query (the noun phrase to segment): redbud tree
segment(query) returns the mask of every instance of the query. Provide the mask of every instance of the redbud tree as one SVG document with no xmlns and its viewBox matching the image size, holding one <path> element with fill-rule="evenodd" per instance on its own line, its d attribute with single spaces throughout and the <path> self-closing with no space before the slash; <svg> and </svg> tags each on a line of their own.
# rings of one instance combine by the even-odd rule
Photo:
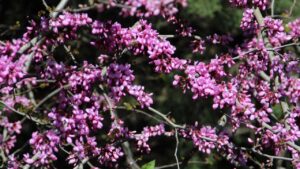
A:
<svg viewBox="0 0 300 169">
<path fill-rule="evenodd" d="M 21 168 L 116 168 L 144 169 L 165 168 L 186 168 L 194 155 L 200 154 L 204 157 L 220 158 L 224 160 L 233 168 L 270 168 L 275 167 L 300 168 L 300 68 L 299 57 L 300 19 L 287 21 L 275 13 L 275 0 L 227 0 L 224 4 L 243 12 L 239 30 L 243 37 L 238 39 L 229 32 L 223 34 L 199 35 L 197 29 L 180 17 L 180 12 L 185 10 L 189 4 L 186 0 L 97 0 L 76 4 L 68 0 L 62 0 L 54 7 L 43 0 L 44 10 L 34 18 L 28 18 L 26 29 L 16 37 L 0 40 L 0 168 L 16 169 Z M 172 78 L 170 83 L 157 84 L 162 90 L 164 85 L 172 86 L 173 90 L 179 91 L 182 98 L 187 95 L 193 100 L 190 104 L 206 101 L 211 114 L 216 117 L 214 123 L 202 123 L 198 120 L 183 120 L 185 116 L 190 116 L 188 112 L 181 112 L 179 117 L 158 109 L 155 93 L 152 88 L 147 88 L 149 74 L 159 78 L 163 76 Z M 164 156 L 156 156 L 153 142 L 173 148 L 171 154 L 166 155 L 169 159 L 162 160 L 170 163 L 146 162 L 150 159 L 159 161 Z M 200 55 L 200 57 L 188 57 L 178 51 L 175 41 L 183 41 L 191 56 Z M 159 17 L 169 29 L 160 33 L 151 23 Z M 250 133 L 241 144 L 233 138 L 241 132 Z M 212 57 L 207 58 L 204 53 L 217 45 L 222 50 L 215 50 Z M 116 12 L 119 18 L 131 21 L 122 23 L 111 14 Z M 143 118 L 141 123 L 131 120 L 137 115 Z M 183 152 L 185 145 L 191 145 L 193 149 Z M 87 55 L 80 48 L 87 48 L 92 55 Z M 199 112 L 199 117 L 206 116 Z M 98 14 L 106 17 L 99 18 Z"/>
</svg>

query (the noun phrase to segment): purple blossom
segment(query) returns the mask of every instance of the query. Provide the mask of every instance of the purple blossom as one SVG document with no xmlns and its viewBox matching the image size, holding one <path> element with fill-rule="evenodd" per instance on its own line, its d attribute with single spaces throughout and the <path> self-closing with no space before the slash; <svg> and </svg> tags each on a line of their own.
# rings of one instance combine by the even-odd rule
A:
<svg viewBox="0 0 300 169">
<path fill-rule="evenodd" d="M 102 70 L 98 68 L 93 65 L 89 64 L 86 62 L 84 62 L 83 67 L 81 71 L 73 72 L 70 76 L 68 82 L 69 80 L 69 83 L 74 90 L 78 90 L 78 88 L 82 88 L 83 90 L 87 91 L 91 90 L 92 85 L 97 81 L 101 80 L 101 74 Z"/>
<path fill-rule="evenodd" d="M 277 19 L 273 19 L 270 17 L 266 17 L 265 19 L 264 17 L 264 22 L 265 26 L 267 29 L 267 33 L 269 37 L 271 44 L 275 46 L 279 46 L 285 42 L 291 39 L 291 37 L 287 35 L 284 31 L 284 29 L 283 25 L 282 20 Z"/>
<path fill-rule="evenodd" d="M 187 75 L 187 76 L 189 83 L 189 87 L 194 94 L 193 99 L 195 99 L 199 97 L 210 96 L 214 96 L 218 91 L 218 86 L 216 82 L 211 76 L 208 70 L 208 66 L 203 63 L 199 62 L 200 63 L 195 63 L 195 65 L 192 65 L 188 66 L 185 72 Z"/>
<path fill-rule="evenodd" d="M 300 36 L 300 19 L 296 19 L 296 20 L 289 23 L 288 25 L 291 30 L 290 33 L 293 38 L 299 38 Z"/>
<path fill-rule="evenodd" d="M 14 58 L 6 55 L 0 55 L 0 84 L 1 88 L 4 84 L 11 85 L 13 85 L 17 83 L 20 79 L 24 77 L 26 73 L 24 71 L 25 66 L 25 62 L 26 60 L 24 56 L 20 58 L 16 61 L 14 61 Z"/>
<path fill-rule="evenodd" d="M 124 154 L 121 149 L 121 148 L 110 145 L 108 145 L 101 149 L 101 153 L 98 158 L 100 164 L 110 167 L 116 166 L 117 164 L 118 159 L 122 157 Z"/>
<path fill-rule="evenodd" d="M 149 107 L 153 102 L 151 96 L 153 94 L 149 94 L 144 92 L 144 88 L 143 86 L 133 85 L 133 81 L 135 77 L 134 78 L 133 72 L 130 68 L 130 65 L 126 64 L 127 65 L 111 64 L 107 70 L 107 75 L 106 79 L 107 83 L 110 87 L 110 90 L 112 98 L 116 100 L 118 102 L 127 93 L 135 97 L 140 104 L 143 109 L 144 106 Z"/>
<path fill-rule="evenodd" d="M 253 5 L 261 9 L 262 10 L 266 10 L 269 4 L 269 0 L 252 0 Z"/>
<path fill-rule="evenodd" d="M 241 7 L 245 7 L 247 5 L 248 1 L 249 0 L 229 0 L 230 3 L 236 6 Z"/>
<path fill-rule="evenodd" d="M 129 89 L 128 93 L 131 95 L 132 95 L 137 98 L 137 100 L 140 104 L 143 109 L 144 106 L 149 107 L 153 102 L 153 101 L 151 97 L 152 94 L 145 93 L 144 91 L 144 87 L 143 86 L 139 86 L 135 85 L 134 86 L 130 86 Z"/>
<path fill-rule="evenodd" d="M 22 125 L 21 127 L 21 122 L 19 121 L 14 122 L 10 122 L 8 118 L 5 117 L 0 119 L 0 129 L 4 130 L 2 134 L 0 134 L 0 150 L 5 153 L 8 154 L 9 154 L 12 149 L 13 148 L 14 148 L 17 141 L 16 136 L 16 135 L 21 133 Z"/>
<path fill-rule="evenodd" d="M 229 145 L 229 137 L 223 134 L 219 135 L 218 136 L 215 129 L 209 126 L 205 126 L 201 127 L 197 125 L 199 124 L 196 122 L 195 125 L 190 127 L 186 130 L 181 130 L 181 135 L 185 138 L 190 139 L 192 140 L 194 145 L 198 148 L 198 150 L 204 153 L 209 154 L 211 153 L 213 149 L 219 149 L 219 150 L 223 149 L 225 145 Z"/>
<path fill-rule="evenodd" d="M 164 39 L 160 38 L 158 32 L 152 29 L 150 24 L 143 20 L 140 20 L 134 27 L 130 28 L 122 28 L 119 23 L 110 24 L 105 24 L 97 21 L 93 23 L 92 28 L 92 33 L 97 35 L 99 37 L 99 41 L 92 42 L 95 46 L 108 46 L 108 51 L 122 51 L 125 47 L 135 55 L 147 55 L 151 63 L 155 65 L 155 70 L 159 72 L 166 72 L 168 73 L 172 70 L 177 68 L 174 66 L 174 62 L 178 62 L 180 59 L 173 59 L 172 56 L 174 54 L 175 50 L 174 46 L 171 45 L 170 42 Z"/>
<path fill-rule="evenodd" d="M 60 138 L 54 131 L 50 130 L 44 133 L 33 132 L 32 137 L 29 141 L 29 145 L 30 144 L 33 150 L 32 155 L 26 154 L 24 156 L 24 161 L 28 164 L 29 164 L 33 165 L 37 167 L 50 164 L 51 162 L 56 160 L 58 158 L 54 155 L 58 150 L 58 145 L 60 142 Z"/>
<path fill-rule="evenodd" d="M 123 65 L 116 64 L 112 64 L 108 67 L 107 72 L 107 77 L 106 79 L 107 83 L 110 87 L 110 93 L 111 97 L 118 101 L 122 98 L 121 97 L 125 96 L 126 94 L 125 92 L 127 88 L 129 88 L 132 84 L 135 77 L 134 78 L 133 72 L 130 68 L 130 66 L 129 64 Z"/>
<path fill-rule="evenodd" d="M 256 33 L 258 29 L 258 24 L 255 19 L 254 15 L 253 11 L 254 13 L 253 9 L 245 9 L 243 15 L 243 17 L 240 24 L 240 28 L 243 30 L 246 35 L 252 35 Z"/>
<path fill-rule="evenodd" d="M 186 0 L 165 0 L 161 1 L 137 0 L 119 1 L 132 8 L 121 8 L 121 14 L 142 17 L 147 17 L 159 15 L 166 17 L 168 22 L 179 27 L 175 36 L 193 40 L 193 51 L 202 54 L 209 45 L 217 45 L 225 49 L 222 53 L 215 54 L 215 58 L 196 60 L 187 60 L 184 56 L 174 57 L 176 48 L 145 20 L 140 20 L 131 27 L 124 27 L 119 23 L 93 20 L 87 14 L 64 12 L 56 18 L 40 18 L 40 22 L 31 21 L 21 39 L 7 41 L 0 44 L 0 84 L 1 100 L 5 104 L 0 112 L 0 127 L 3 132 L 0 136 L 0 150 L 7 159 L 4 163 L 10 168 L 19 168 L 24 166 L 49 168 L 52 162 L 57 160 L 58 147 L 66 148 L 68 152 L 67 162 L 75 166 L 88 159 L 93 159 L 92 162 L 104 167 L 117 168 L 124 154 L 119 144 L 126 140 L 133 141 L 136 149 L 141 153 L 151 151 L 150 139 L 161 136 L 174 136 L 175 130 L 171 124 L 172 129 L 168 132 L 164 125 L 147 126 L 139 133 L 127 126 L 127 120 L 123 122 L 124 115 L 107 117 L 108 111 L 119 113 L 119 109 L 123 98 L 130 96 L 134 97 L 142 108 L 146 108 L 153 104 L 152 93 L 147 93 L 145 87 L 134 83 L 135 76 L 130 58 L 126 58 L 128 53 L 134 57 L 145 57 L 156 72 L 166 74 L 175 73 L 173 85 L 192 92 L 194 99 L 205 99 L 209 97 L 213 99 L 213 108 L 227 113 L 228 121 L 225 128 L 217 129 L 211 126 L 187 125 L 178 129 L 178 136 L 190 140 L 199 151 L 209 155 L 215 150 L 226 157 L 232 162 L 237 161 L 244 164 L 250 152 L 246 154 L 229 141 L 233 133 L 226 134 L 227 130 L 234 132 L 244 126 L 254 131 L 256 139 L 248 139 L 251 145 L 278 155 L 281 151 L 291 154 L 294 167 L 299 167 L 299 152 L 289 143 L 298 141 L 300 137 L 299 124 L 300 81 L 296 75 L 299 71 L 299 61 L 292 51 L 284 49 L 291 39 L 296 40 L 299 36 L 299 19 L 287 24 L 291 30 L 289 34 L 285 32 L 283 20 L 264 17 L 264 31 L 271 44 L 267 44 L 259 35 L 259 27 L 254 15 L 253 8 L 268 9 L 269 0 L 228 0 L 235 6 L 245 8 L 240 26 L 245 36 L 240 44 L 228 34 L 220 35 L 215 33 L 200 40 L 194 33 L 197 32 L 175 16 L 178 11 L 177 5 L 186 6 Z M 62 45 L 68 45 L 71 40 L 79 41 L 81 29 L 93 39 L 91 43 L 99 51 L 98 58 L 85 59 L 72 63 L 56 61 L 52 49 Z M 21 121 L 10 121 L 26 115 L 25 120 L 37 120 L 32 125 L 38 124 L 39 132 L 34 132 L 29 140 L 30 152 L 15 153 L 11 152 L 17 145 L 17 134 L 23 133 Z M 48 88 L 56 91 L 45 103 L 35 110 L 32 96 L 28 97 L 28 90 L 33 95 L 42 90 L 47 94 Z M 272 116 L 272 107 L 287 104 L 291 110 L 284 110 L 284 116 L 275 121 Z M 21 52 L 21 48 L 36 36 L 44 38 L 40 42 Z M 45 90 L 38 83 L 39 79 L 44 79 L 47 86 Z M 108 1 L 107 8 L 115 6 L 115 1 Z M 25 66 L 29 63 L 31 54 L 34 56 L 30 67 Z M 161 116 L 168 124 L 173 119 Z M 40 128 L 39 120 L 48 124 Z M 43 94 L 37 96 L 37 101 L 41 101 Z M 270 52 L 273 47 L 274 56 L 270 57 Z M 30 84 L 35 90 L 29 90 Z M 32 110 L 32 114 L 26 114 Z"/>
<path fill-rule="evenodd" d="M 147 17 L 159 15 L 167 16 L 171 16 L 177 13 L 178 11 L 177 5 L 183 6 L 183 7 L 187 6 L 187 1 L 185 0 L 155 0 L 151 1 L 147 0 L 127 0 L 129 1 L 125 1 L 125 4 L 132 7 L 133 8 L 124 8 L 122 9 L 122 13 L 126 15 L 136 16 L 143 17 Z M 144 9 L 145 11 L 142 10 Z"/>
<path fill-rule="evenodd" d="M 208 127 L 204 127 L 197 131 L 192 131 L 188 134 L 190 134 L 194 144 L 198 147 L 199 151 L 203 152 L 204 153 L 210 154 L 212 149 L 216 148 L 215 147 L 215 141 L 217 140 L 217 136 L 214 129 L 212 129 L 209 125 Z M 207 138 L 212 141 L 206 141 L 202 138 Z"/>
<path fill-rule="evenodd" d="M 229 0 L 229 2 L 235 6 L 240 7 L 250 7 L 252 6 L 260 8 L 262 10 L 266 10 L 269 4 L 269 0 L 251 0 L 253 1 L 247 0 Z"/>
<path fill-rule="evenodd" d="M 194 40 L 193 43 L 193 53 L 198 53 L 203 54 L 206 48 L 205 45 L 205 41 L 203 40 Z"/>
<path fill-rule="evenodd" d="M 289 78 L 291 79 L 288 79 L 288 84 L 287 88 L 288 87 L 285 94 L 289 97 L 290 101 L 294 103 L 299 103 L 300 99 L 300 79 L 293 78 Z"/>
<path fill-rule="evenodd" d="M 215 109 L 219 107 L 222 109 L 223 108 L 227 105 L 231 106 L 236 104 L 237 94 L 238 91 L 237 90 L 236 85 L 228 84 L 228 86 L 226 87 L 220 87 L 220 90 L 221 94 L 214 97 L 214 101 L 213 108 Z"/>
<path fill-rule="evenodd" d="M 144 127 L 143 131 L 139 134 L 137 134 L 133 137 L 137 140 L 137 146 L 139 151 L 144 152 L 150 152 L 150 145 L 148 143 L 149 139 L 152 137 L 163 135 L 165 132 L 165 128 L 163 124 L 159 124 L 161 125 L 152 126 L 148 127 Z"/>
<path fill-rule="evenodd" d="M 92 23 L 92 19 L 87 16 L 89 15 L 85 14 L 73 14 L 65 12 L 65 13 L 62 14 L 58 16 L 58 18 L 50 20 L 49 25 L 51 28 L 52 26 L 53 31 L 57 33 L 59 28 L 68 27 L 74 30 L 74 29 L 78 29 L 76 28 L 82 26 Z"/>
</svg>

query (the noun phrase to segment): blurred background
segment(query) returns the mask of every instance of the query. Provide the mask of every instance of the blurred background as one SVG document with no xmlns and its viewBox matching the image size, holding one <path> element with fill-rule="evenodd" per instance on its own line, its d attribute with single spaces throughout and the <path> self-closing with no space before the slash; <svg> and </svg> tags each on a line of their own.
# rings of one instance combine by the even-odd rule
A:
<svg viewBox="0 0 300 169">
<path fill-rule="evenodd" d="M 146 91 L 153 93 L 154 103 L 153 107 L 162 112 L 170 115 L 176 123 L 183 124 L 191 124 L 195 121 L 199 121 L 200 124 L 216 126 L 218 119 L 227 111 L 213 110 L 211 98 L 194 100 L 189 92 L 184 94 L 180 89 L 177 89 L 172 86 L 173 74 L 168 75 L 154 73 L 151 65 L 149 65 L 146 57 L 132 57 L 129 55 L 121 62 L 127 62 L 132 64 L 136 75 L 136 84 L 145 85 Z M 228 4 L 228 0 L 189 0 L 188 8 L 181 9 L 181 12 L 177 16 L 188 25 L 192 26 L 195 30 L 195 34 L 204 37 L 215 33 L 220 34 L 231 34 L 235 39 L 235 43 L 242 41 L 242 34 L 239 28 L 242 13 L 242 9 L 233 8 Z M 41 0 L 0 0 L 0 37 L 1 41 L 21 37 L 25 31 L 30 19 L 37 20 L 47 12 Z M 193 151 L 193 147 L 191 143 L 180 139 L 179 154 L 179 158 L 182 159 L 191 154 L 191 163 L 185 168 L 192 169 L 219 169 L 233 168 L 233 166 L 217 153 L 213 153 L 208 155 Z M 148 162 L 155 159 L 157 167 L 175 162 L 174 156 L 175 144 L 175 138 L 162 138 L 151 140 L 152 152 L 148 155 L 134 154 L 140 165 Z M 175 56 L 182 58 L 188 58 L 195 60 L 207 61 L 218 54 L 222 53 L 223 49 L 217 46 L 209 46 L 203 55 L 193 54 L 191 44 L 189 39 L 181 38 L 174 38 L 169 40 L 177 48 Z M 295 0 L 275 0 L 275 15 L 286 23 L 300 16 L 300 2 Z M 159 123 L 143 115 L 127 110 L 121 110 L 117 113 L 125 120 L 127 126 L 131 129 L 140 131 L 145 126 Z M 88 11 L 90 16 L 102 20 L 110 20 L 122 23 L 123 26 L 130 27 L 139 19 L 134 17 L 124 18 L 118 14 L 119 9 L 111 9 L 101 13 L 96 10 L 92 10 Z M 71 42 L 72 51 L 79 60 L 93 60 L 102 52 L 91 48 L 87 43 L 82 36 L 83 43 Z M 175 34 L 175 27 L 171 26 L 161 17 L 152 17 L 147 19 L 160 34 Z M 234 134 L 233 142 L 239 145 L 247 146 L 247 139 L 252 133 L 241 130 Z M 88 3 L 83 0 L 72 0 L 69 4 L 69 8 L 78 8 L 78 5 Z M 136 105 L 135 101 L 128 98 L 124 100 L 124 106 L 130 107 Z M 30 138 L 30 131 L 35 130 L 28 123 L 28 135 L 20 136 L 19 140 Z M 56 0 L 45 0 L 51 8 L 53 7 L 60 1 Z M 58 57 L 64 57 L 65 53 L 59 49 L 54 53 Z M 69 166 L 61 166 L 58 161 L 56 165 L 59 168 L 66 168 Z M 249 169 L 253 165 L 250 162 Z M 254 164 L 252 168 L 256 168 Z"/>
</svg>

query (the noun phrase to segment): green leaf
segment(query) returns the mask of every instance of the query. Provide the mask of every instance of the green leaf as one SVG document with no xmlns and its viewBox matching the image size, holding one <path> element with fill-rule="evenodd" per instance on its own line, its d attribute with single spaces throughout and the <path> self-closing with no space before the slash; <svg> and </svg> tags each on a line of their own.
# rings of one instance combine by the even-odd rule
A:
<svg viewBox="0 0 300 169">
<path fill-rule="evenodd" d="M 277 105 L 272 106 L 273 113 L 278 119 L 282 119 L 284 117 L 284 113 L 283 112 L 280 104 L 275 104 Z"/>
<path fill-rule="evenodd" d="M 5 106 L 4 104 L 0 103 L 0 111 L 2 111 Z"/>
<path fill-rule="evenodd" d="M 203 17 L 207 17 L 211 18 L 214 17 L 215 12 L 221 11 L 222 10 L 222 6 L 221 5 L 220 0 L 189 0 L 189 4 L 193 4 L 191 5 L 189 5 L 187 11 L 189 14 L 198 15 Z"/>
<path fill-rule="evenodd" d="M 134 106 L 132 104 L 125 102 L 123 104 L 127 110 L 133 110 L 134 108 Z"/>
<path fill-rule="evenodd" d="M 151 161 L 145 164 L 140 168 L 142 169 L 154 169 L 155 167 L 155 160 Z"/>
</svg>

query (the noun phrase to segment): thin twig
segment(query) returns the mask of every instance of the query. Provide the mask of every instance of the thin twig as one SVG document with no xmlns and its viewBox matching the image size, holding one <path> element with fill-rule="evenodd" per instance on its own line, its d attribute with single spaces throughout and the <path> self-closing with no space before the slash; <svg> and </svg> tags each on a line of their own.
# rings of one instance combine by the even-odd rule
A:
<svg viewBox="0 0 300 169">
<path fill-rule="evenodd" d="M 26 84 L 26 85 L 28 89 L 28 95 L 30 100 L 35 107 L 37 105 L 34 94 L 32 88 L 33 87 L 29 84 Z"/>
<path fill-rule="evenodd" d="M 95 9 L 99 6 L 97 4 L 93 4 L 93 5 L 86 7 L 84 7 L 76 9 L 70 9 L 68 10 L 67 8 L 67 11 L 75 13 L 78 12 L 83 12 L 88 11 L 94 9 Z"/>
<path fill-rule="evenodd" d="M 48 124 L 44 122 L 37 118 L 33 117 L 32 117 L 26 113 L 22 112 L 19 111 L 8 105 L 4 102 L 0 100 L 0 104 L 2 104 L 9 109 L 14 112 L 20 115 L 25 117 L 30 120 L 42 125 L 45 125 Z"/>
<path fill-rule="evenodd" d="M 272 51 L 280 49 L 287 47 L 294 46 L 299 46 L 300 44 L 300 43 L 288 43 L 290 44 L 286 44 L 278 47 L 271 48 L 267 48 L 268 51 Z"/>
<path fill-rule="evenodd" d="M 180 125 L 176 124 L 170 120 L 167 116 L 155 109 L 151 107 L 147 108 L 152 112 L 160 116 L 161 117 L 172 126 L 175 128 L 179 128 L 183 129 L 186 127 L 184 125 Z"/>
<path fill-rule="evenodd" d="M 231 59 L 236 60 L 237 60 L 241 58 L 241 57 L 253 52 L 257 51 L 259 49 L 250 49 L 250 50 L 243 53 L 238 56 L 237 56 Z"/>
<path fill-rule="evenodd" d="M 28 72 L 33 58 L 34 58 L 34 51 L 32 52 L 28 55 L 27 61 L 25 62 L 25 66 L 24 71 L 27 72 Z M 34 94 L 32 90 L 32 87 L 30 83 L 27 83 L 26 85 L 29 90 L 29 97 L 33 105 L 36 106 L 37 103 L 36 102 Z M 39 37 L 38 36 L 37 43 L 32 46 L 38 46 L 44 41 L 43 37 L 42 39 Z"/>
<path fill-rule="evenodd" d="M 38 153 L 37 153 L 30 159 L 33 160 L 34 163 L 38 158 L 40 155 L 39 151 Z M 24 169 L 28 169 L 32 166 L 30 164 L 26 164 L 23 168 Z"/>
<path fill-rule="evenodd" d="M 129 9 L 133 7 L 131 6 L 118 3 L 114 3 L 114 7 L 125 8 Z M 110 2 L 109 1 L 99 0 L 97 1 L 104 4 L 110 5 Z"/>
<path fill-rule="evenodd" d="M 145 115 L 159 122 L 164 123 L 168 125 L 170 124 L 166 122 L 160 119 L 159 119 L 156 117 L 152 115 L 151 115 L 148 113 L 142 110 L 134 108 L 133 109 L 129 109 L 123 106 L 120 106 L 116 107 L 116 109 L 127 110 L 128 110 L 138 113 Z"/>
<path fill-rule="evenodd" d="M 288 145 L 296 150 L 300 152 L 300 146 L 299 146 L 294 143 L 290 141 L 286 143 L 288 144 Z M 274 131 L 272 127 L 266 123 L 261 124 L 264 125 L 262 126 L 268 129 L 274 133 L 278 132 L 276 131 Z"/>
<path fill-rule="evenodd" d="M 61 11 L 64 7 L 65 9 L 65 7 L 69 1 L 70 0 L 61 0 L 59 4 L 57 5 L 55 9 L 50 15 L 50 17 L 55 18 L 56 18 L 59 13 L 58 11 Z"/>
<path fill-rule="evenodd" d="M 71 51 L 70 48 L 69 48 L 65 45 L 64 44 L 64 48 L 69 55 L 70 55 L 72 59 L 75 64 L 78 64 L 75 58 L 75 57 Z"/>
<path fill-rule="evenodd" d="M 180 166 L 178 156 L 177 157 L 179 143 L 178 134 L 178 132 L 176 128 L 175 131 L 175 135 L 176 145 L 174 155 L 176 161 L 177 167 L 177 169 L 180 169 Z"/>
<path fill-rule="evenodd" d="M 291 158 L 284 157 L 278 156 L 274 156 L 266 154 L 263 153 L 258 150 L 257 150 L 254 148 L 253 148 L 250 150 L 260 155 L 268 158 L 273 160 L 274 159 L 282 160 L 289 161 L 293 161 L 293 159 Z"/>
<path fill-rule="evenodd" d="M 267 75 L 264 71 L 260 71 L 259 73 L 260 77 L 266 81 L 270 82 L 271 80 L 270 76 Z"/>
<path fill-rule="evenodd" d="M 294 46 L 299 46 L 300 44 L 300 43 L 293 42 L 295 43 L 291 43 L 276 47 L 272 48 L 266 48 L 267 51 L 273 51 L 287 47 Z M 233 60 L 237 60 L 241 58 L 241 57 L 246 55 L 250 53 L 258 51 L 258 49 L 254 48 L 255 49 L 250 49 L 250 50 L 243 53 L 237 56 L 232 58 Z"/>
<path fill-rule="evenodd" d="M 28 49 L 33 46 L 40 45 L 44 40 L 44 38 L 41 38 L 40 35 L 34 38 L 28 43 L 21 47 L 19 51 L 17 51 L 21 54 L 25 52 Z M 25 64 L 25 72 L 28 72 L 29 69 L 33 58 L 34 58 L 34 52 L 33 50 L 28 56 L 27 60 Z M 58 10 L 60 10 L 64 8 L 65 7 L 69 0 L 61 0 L 60 2 L 55 9 Z M 37 106 L 37 103 L 36 103 L 33 91 L 30 91 L 29 93 L 29 97 L 32 103 L 36 106 Z M 58 13 L 59 12 L 52 12 L 54 13 L 50 13 L 50 17 L 54 18 L 57 17 Z M 45 1 L 46 0 L 42 0 L 43 2 L 48 11 L 50 8 Z M 27 84 L 28 89 L 30 89 L 33 87 L 29 84 Z"/>
<path fill-rule="evenodd" d="M 157 169 L 162 169 L 171 168 L 177 166 L 177 163 L 171 163 L 173 164 L 168 164 L 156 167 L 154 168 Z M 195 161 L 189 161 L 188 164 L 209 164 L 207 162 Z M 183 162 L 179 162 L 180 166 Z"/>
<path fill-rule="evenodd" d="M 296 5 L 297 0 L 293 0 L 293 3 L 291 7 L 290 6 L 289 16 L 291 16 Z"/>
<path fill-rule="evenodd" d="M 258 23 L 259 23 L 260 27 L 263 27 L 264 25 L 263 20 L 264 20 L 260 10 L 257 8 L 254 13 L 255 16 Z M 288 145 L 296 150 L 300 152 L 300 146 L 297 145 L 293 142 L 289 141 L 288 143 L 287 141 L 287 145 Z M 289 108 L 288 109 L 288 104 L 285 102 L 281 101 L 281 106 L 285 106 L 281 108 L 284 110 L 288 110 Z M 264 38 L 267 48 L 272 48 L 272 46 L 269 41 L 267 37 Z M 274 132 L 274 131 L 271 126 L 266 123 L 263 123 L 262 125 L 267 128 L 273 132 Z M 269 56 L 271 60 L 273 59 L 274 55 L 273 51 L 269 51 Z M 278 87 L 276 86 L 279 84 L 275 85 L 275 87 Z M 276 82 L 277 83 L 280 83 L 278 82 L 280 81 Z M 276 80 L 276 77 L 275 78 Z"/>
<path fill-rule="evenodd" d="M 35 80 L 35 82 L 40 83 L 54 83 L 57 81 L 55 80 L 42 79 L 39 79 Z"/>
<path fill-rule="evenodd" d="M 47 4 L 46 0 L 42 0 L 44 7 L 45 5 L 46 10 L 50 11 L 51 9 L 51 7 Z"/>
<path fill-rule="evenodd" d="M 126 159 L 127 163 L 131 169 L 140 169 L 140 168 L 136 162 L 133 157 L 133 154 L 130 148 L 128 141 L 126 141 L 122 143 L 122 148 L 126 156 Z M 118 118 L 117 114 L 113 111 L 113 107 L 111 102 L 110 99 L 106 93 L 103 93 L 104 97 L 107 102 L 108 103 L 111 115 L 114 119 L 114 123 L 117 123 Z M 104 91 L 103 85 L 102 87 L 100 84 L 100 89 Z"/>
<path fill-rule="evenodd" d="M 273 17 L 274 16 L 275 6 L 275 0 L 272 0 L 271 5 L 271 16 Z"/>
<path fill-rule="evenodd" d="M 130 146 L 128 142 L 129 141 L 126 141 L 122 143 L 122 147 L 126 156 L 126 160 L 128 164 L 131 169 L 140 169 L 140 168 L 137 164 L 135 160 L 133 159 L 133 155 L 131 149 L 130 150 Z"/>
<path fill-rule="evenodd" d="M 35 37 L 31 40 L 31 41 L 26 44 L 22 46 L 18 52 L 18 53 L 22 54 L 23 53 L 31 47 L 38 43 L 40 43 L 41 39 L 38 39 L 41 37 L 37 36 Z M 50 15 L 51 18 L 56 18 L 59 13 L 58 11 L 61 11 L 67 4 L 69 0 L 61 0 L 59 4 L 57 5 L 55 9 Z"/>
<path fill-rule="evenodd" d="M 34 111 L 35 111 L 43 104 L 49 99 L 57 94 L 61 91 L 65 89 L 68 89 L 70 86 L 70 84 L 66 84 L 68 85 L 65 85 L 55 90 L 48 95 L 44 98 L 35 106 Z"/>
</svg>

